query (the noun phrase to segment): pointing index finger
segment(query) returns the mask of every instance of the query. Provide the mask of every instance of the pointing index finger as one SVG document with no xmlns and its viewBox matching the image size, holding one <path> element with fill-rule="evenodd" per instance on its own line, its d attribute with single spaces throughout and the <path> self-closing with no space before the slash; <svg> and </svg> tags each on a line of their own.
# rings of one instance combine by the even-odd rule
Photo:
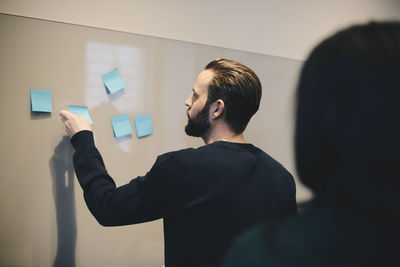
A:
<svg viewBox="0 0 400 267">
<path fill-rule="evenodd" d="M 73 115 L 73 113 L 67 110 L 61 110 L 59 113 L 59 114 L 63 120 L 66 120 L 72 117 Z"/>
</svg>

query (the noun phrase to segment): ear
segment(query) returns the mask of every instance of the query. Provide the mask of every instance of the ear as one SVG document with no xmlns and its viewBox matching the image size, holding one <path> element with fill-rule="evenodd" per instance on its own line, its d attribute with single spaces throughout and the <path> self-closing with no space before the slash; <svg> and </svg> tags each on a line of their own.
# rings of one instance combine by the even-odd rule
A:
<svg viewBox="0 0 400 267">
<path fill-rule="evenodd" d="M 213 110 L 212 119 L 216 119 L 221 118 L 225 111 L 225 104 L 223 100 L 222 99 L 218 99 L 214 104 L 212 108 L 213 108 Z"/>
</svg>

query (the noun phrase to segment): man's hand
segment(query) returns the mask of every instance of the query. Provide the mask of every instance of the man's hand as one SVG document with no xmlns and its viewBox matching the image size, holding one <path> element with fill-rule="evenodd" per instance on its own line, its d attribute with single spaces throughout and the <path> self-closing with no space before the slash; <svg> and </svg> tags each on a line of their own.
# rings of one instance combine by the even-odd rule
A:
<svg viewBox="0 0 400 267">
<path fill-rule="evenodd" d="M 59 114 L 61 118 L 64 123 L 66 130 L 66 131 L 70 138 L 71 138 L 78 132 L 83 130 L 87 130 L 92 131 L 91 125 L 89 124 L 88 120 L 81 115 L 76 115 L 69 111 L 65 110 L 61 110 Z"/>
</svg>

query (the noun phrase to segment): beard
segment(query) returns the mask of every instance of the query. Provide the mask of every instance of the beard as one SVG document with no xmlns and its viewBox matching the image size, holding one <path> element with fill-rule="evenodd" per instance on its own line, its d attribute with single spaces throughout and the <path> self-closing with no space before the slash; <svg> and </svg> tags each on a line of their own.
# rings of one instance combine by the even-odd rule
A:
<svg viewBox="0 0 400 267">
<path fill-rule="evenodd" d="M 186 126 L 185 127 L 185 133 L 190 136 L 197 137 L 205 137 L 208 133 L 211 126 L 209 120 L 209 114 L 210 104 L 207 102 L 203 109 L 195 116 L 196 117 L 191 118 L 188 113 L 188 122 Z"/>
</svg>

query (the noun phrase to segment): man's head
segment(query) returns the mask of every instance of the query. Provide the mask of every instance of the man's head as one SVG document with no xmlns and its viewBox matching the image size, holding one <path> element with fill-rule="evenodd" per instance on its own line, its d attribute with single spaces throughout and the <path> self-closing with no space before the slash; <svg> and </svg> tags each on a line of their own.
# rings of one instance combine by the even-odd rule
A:
<svg viewBox="0 0 400 267">
<path fill-rule="evenodd" d="M 215 59 L 209 63 L 199 75 L 195 83 L 193 90 L 193 94 L 187 99 L 185 103 L 188 107 L 188 112 L 189 122 L 185 129 L 186 133 L 193 136 L 206 136 L 211 128 L 210 119 L 219 120 L 223 120 L 235 134 L 239 134 L 244 131 L 251 117 L 255 114 L 258 109 L 262 94 L 262 90 L 260 81 L 256 74 L 249 68 L 235 61 L 224 59 Z"/>
<path fill-rule="evenodd" d="M 209 120 L 209 110 L 210 104 L 208 101 L 208 90 L 210 82 L 213 76 L 212 72 L 207 70 L 203 70 L 198 76 L 192 89 L 192 93 L 184 104 L 188 106 L 187 114 L 188 118 L 188 123 L 185 128 L 185 131 L 188 135 L 198 137 L 203 137 L 208 136 L 208 133 L 211 127 Z"/>
</svg>

